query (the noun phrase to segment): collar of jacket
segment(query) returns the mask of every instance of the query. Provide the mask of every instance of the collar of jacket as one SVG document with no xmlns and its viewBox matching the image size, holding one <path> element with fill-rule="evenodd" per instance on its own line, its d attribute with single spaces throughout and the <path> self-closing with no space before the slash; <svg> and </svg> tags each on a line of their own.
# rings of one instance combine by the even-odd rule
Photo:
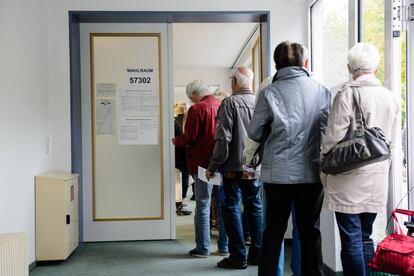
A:
<svg viewBox="0 0 414 276">
<path fill-rule="evenodd" d="M 297 66 L 288 66 L 290 67 L 285 67 L 280 69 L 277 71 L 273 80 L 273 81 L 284 80 L 292 78 L 294 78 L 302 76 L 310 76 L 308 71 L 305 69 L 301 67 Z"/>
<path fill-rule="evenodd" d="M 243 94 L 252 94 L 252 91 L 248 89 L 241 89 L 243 90 L 239 90 L 232 93 L 232 95 Z"/>
<path fill-rule="evenodd" d="M 350 86 L 381 86 L 382 84 L 380 80 L 373 74 L 365 74 L 358 77 L 358 78 L 354 80 L 349 83 Z"/>
<path fill-rule="evenodd" d="M 200 102 L 211 99 L 212 98 L 216 99 L 215 98 L 214 95 L 210 95 L 212 94 L 208 95 L 207 95 L 200 100 Z"/>
</svg>

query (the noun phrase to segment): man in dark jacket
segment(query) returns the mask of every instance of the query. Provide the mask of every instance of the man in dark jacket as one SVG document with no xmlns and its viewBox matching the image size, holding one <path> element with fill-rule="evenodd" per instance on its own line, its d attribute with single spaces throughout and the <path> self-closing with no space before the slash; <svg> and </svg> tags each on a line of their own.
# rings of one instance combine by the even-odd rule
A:
<svg viewBox="0 0 414 276">
<path fill-rule="evenodd" d="M 255 103 L 255 98 L 251 90 L 253 74 L 247 67 L 239 67 L 235 71 L 232 81 L 232 88 L 233 92 L 231 96 L 224 99 L 218 111 L 214 150 L 206 174 L 207 178 L 213 177 L 214 172 L 219 170 L 223 175 L 224 200 L 223 205 L 223 214 L 226 231 L 229 239 L 229 257 L 224 259 L 217 263 L 218 267 L 225 268 L 245 269 L 248 264 L 258 264 L 262 233 L 262 208 L 260 194 L 260 186 L 256 184 L 255 180 L 243 174 L 243 159 L 244 141 L 247 136 L 247 128 L 253 115 Z M 248 218 L 251 240 L 248 257 L 246 253 L 241 216 L 241 200 Z"/>
<path fill-rule="evenodd" d="M 330 92 L 322 85 L 311 78 L 305 68 L 308 61 L 306 57 L 304 47 L 297 43 L 287 42 L 280 43 L 275 49 L 274 56 L 277 71 L 273 83 L 265 88 L 259 95 L 253 118 L 248 130 L 249 138 L 257 142 L 264 141 L 264 147 L 260 179 L 264 182 L 265 193 L 267 201 L 266 216 L 266 226 L 263 236 L 263 244 L 260 257 L 259 276 L 275 275 L 282 243 L 293 203 L 295 210 L 296 218 L 301 246 L 301 274 L 314 276 L 323 275 L 323 266 L 321 248 L 321 234 L 319 228 L 319 218 L 323 201 L 323 189 L 319 175 L 318 161 L 322 135 L 326 127 L 330 104 Z"/>
</svg>

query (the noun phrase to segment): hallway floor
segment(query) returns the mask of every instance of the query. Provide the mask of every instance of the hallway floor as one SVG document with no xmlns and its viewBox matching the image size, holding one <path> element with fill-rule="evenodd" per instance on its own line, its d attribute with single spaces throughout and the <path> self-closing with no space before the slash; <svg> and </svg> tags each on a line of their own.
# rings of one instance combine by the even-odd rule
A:
<svg viewBox="0 0 414 276">
<path fill-rule="evenodd" d="M 205 259 L 194 258 L 188 255 L 188 251 L 194 248 L 194 239 L 193 216 L 177 216 L 177 240 L 153 241 L 104 242 L 96 243 L 85 243 L 72 254 L 67 261 L 61 262 L 44 263 L 40 264 L 30 272 L 30 276 L 67 276 L 71 275 L 82 276 L 126 276 L 149 275 L 153 276 L 164 275 L 177 275 L 181 276 L 192 275 L 235 275 L 239 276 L 248 275 L 257 275 L 257 266 L 250 266 L 245 270 L 230 270 L 218 268 L 215 264 L 224 257 L 212 255 Z M 290 256 L 290 246 L 286 246 L 285 251 L 285 275 L 292 275 L 289 268 Z M 217 250 L 216 235 L 213 231 L 212 248 L 212 253 Z M 186 201 L 190 210 L 194 210 L 194 201 Z"/>
</svg>

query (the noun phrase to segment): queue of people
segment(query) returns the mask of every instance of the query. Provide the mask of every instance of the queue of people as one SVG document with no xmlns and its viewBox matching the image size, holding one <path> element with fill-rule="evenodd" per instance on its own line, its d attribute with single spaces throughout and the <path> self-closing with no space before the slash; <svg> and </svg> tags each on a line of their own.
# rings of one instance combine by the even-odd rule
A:
<svg viewBox="0 0 414 276">
<path fill-rule="evenodd" d="M 283 275 L 283 242 L 289 217 L 293 212 L 294 222 L 294 275 L 324 275 L 320 226 L 320 214 L 323 207 L 334 211 L 341 238 L 341 258 L 344 275 L 369 275 L 368 263 L 374 252 L 371 236 L 376 214 L 384 209 L 387 203 L 388 177 L 391 159 L 367 165 L 336 175 L 326 174 L 320 171 L 320 163 L 331 150 L 351 131 L 357 128 L 355 114 L 358 106 L 353 96 L 353 90 L 358 89 L 360 96 L 360 106 L 367 127 L 378 127 L 383 130 L 393 153 L 399 108 L 393 93 L 385 88 L 375 76 L 380 60 L 378 50 L 370 44 L 358 43 L 348 52 L 348 69 L 352 79 L 343 85 L 332 101 L 330 91 L 319 82 L 313 79 L 308 67 L 309 62 L 307 49 L 299 43 L 284 41 L 277 46 L 273 56 L 277 72 L 262 85 L 255 97 L 252 91 L 253 73 L 246 67 L 238 67 L 231 77 L 232 94 L 220 102 L 209 92 L 207 84 L 201 81 L 194 81 L 187 85 L 186 92 L 193 104 L 188 111 L 184 132 L 172 139 L 174 145 L 187 148 L 188 171 L 195 181 L 195 195 L 196 203 L 194 221 L 196 246 L 188 253 L 195 257 L 207 258 L 210 253 L 210 203 L 213 195 L 219 211 L 219 252 L 226 257 L 217 263 L 217 267 L 231 269 L 244 269 L 249 265 L 258 265 L 258 275 Z M 222 175 L 222 189 L 201 180 L 196 173 L 199 166 L 207 169 L 205 175 L 208 180 L 218 173 Z M 251 244 L 247 248 L 245 236 L 246 227 L 250 232 Z M 248 223 L 244 227 L 242 217 L 242 205 Z"/>
</svg>

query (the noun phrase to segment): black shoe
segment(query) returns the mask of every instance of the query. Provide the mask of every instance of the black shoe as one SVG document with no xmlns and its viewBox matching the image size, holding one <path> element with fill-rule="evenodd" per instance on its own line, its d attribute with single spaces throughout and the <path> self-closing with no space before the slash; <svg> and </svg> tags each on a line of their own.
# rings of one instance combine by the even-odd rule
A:
<svg viewBox="0 0 414 276">
<path fill-rule="evenodd" d="M 259 265 L 259 261 L 260 261 L 259 257 L 255 258 L 249 258 L 247 259 L 247 263 L 250 265 Z"/>
<path fill-rule="evenodd" d="M 192 213 L 192 211 L 183 209 L 179 209 L 181 210 L 177 210 L 176 213 L 178 216 L 184 216 L 191 215 Z"/>
<path fill-rule="evenodd" d="M 251 244 L 251 237 L 249 236 L 245 238 L 245 246 L 250 246 Z"/>
<path fill-rule="evenodd" d="M 203 258 L 208 258 L 208 256 L 209 255 L 205 254 L 200 253 L 196 248 L 194 249 L 189 251 L 189 255 L 194 256 L 192 257 Z"/>
<path fill-rule="evenodd" d="M 245 269 L 247 268 L 247 264 L 244 262 L 240 262 L 232 260 L 228 258 L 225 258 L 223 259 L 217 263 L 217 266 L 221 268 L 232 269 Z"/>
</svg>

